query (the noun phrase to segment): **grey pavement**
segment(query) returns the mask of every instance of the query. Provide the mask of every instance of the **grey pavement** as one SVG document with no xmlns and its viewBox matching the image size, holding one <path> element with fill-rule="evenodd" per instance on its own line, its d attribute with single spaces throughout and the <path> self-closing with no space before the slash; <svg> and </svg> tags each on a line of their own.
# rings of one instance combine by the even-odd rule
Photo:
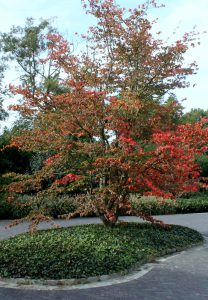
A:
<svg viewBox="0 0 208 300">
<path fill-rule="evenodd" d="M 45 299 L 60 300 L 88 300 L 92 299 L 111 300 L 170 300 L 208 300 L 208 244 L 207 242 L 202 246 L 193 248 L 176 255 L 163 260 L 159 263 L 154 265 L 152 269 L 143 276 L 138 279 L 124 283 L 116 284 L 109 286 L 72 290 L 59 290 L 47 291 L 4 288 L 0 288 L 0 300 L 41 300 Z M 175 215 L 156 217 L 170 224 L 178 224 L 190 227 L 196 229 L 204 235 L 206 240 L 208 240 L 208 213 L 201 213 L 199 214 Z M 25 223 L 6 230 L 4 228 L 10 221 L 0 221 L 0 239 L 2 239 L 27 231 L 28 224 Z M 62 226 L 66 226 L 80 224 L 97 223 L 100 221 L 95 218 L 86 218 L 82 219 L 77 219 L 69 221 L 56 221 Z M 135 217 L 127 217 L 121 219 L 139 222 L 142 221 Z M 51 226 L 45 223 L 40 226 L 41 229 Z"/>
</svg>

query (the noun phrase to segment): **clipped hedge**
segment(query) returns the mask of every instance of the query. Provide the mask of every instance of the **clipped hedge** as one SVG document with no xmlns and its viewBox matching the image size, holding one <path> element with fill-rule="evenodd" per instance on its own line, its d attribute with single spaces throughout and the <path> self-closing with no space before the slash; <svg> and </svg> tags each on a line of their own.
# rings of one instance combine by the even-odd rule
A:
<svg viewBox="0 0 208 300">
<path fill-rule="evenodd" d="M 139 265 L 145 262 L 152 261 L 155 257 L 181 250 L 193 245 L 200 244 L 203 240 L 202 236 L 194 230 L 184 227 L 172 225 L 170 229 L 162 229 L 149 224 L 143 224 L 130 223 L 117 225 L 114 229 L 107 228 L 102 225 L 88 225 L 65 228 L 40 231 L 34 234 L 22 234 L 4 241 L 0 241 L 0 276 L 3 277 L 43 279 L 57 279 L 80 278 L 108 274 L 121 271 L 132 268 L 135 264 Z"/>
<path fill-rule="evenodd" d="M 176 213 L 195 213 L 208 212 L 208 195 L 206 196 L 198 196 L 189 199 L 181 198 L 177 199 L 176 204 Z"/>
<path fill-rule="evenodd" d="M 132 195 L 131 200 L 133 207 L 136 211 L 142 211 L 150 215 L 176 214 L 187 213 L 193 213 L 208 212 L 208 194 L 198 193 L 188 198 L 179 198 L 176 200 L 158 198 L 153 196 L 148 196 L 139 197 L 136 195 Z M 1 192 L 0 195 L 0 219 L 13 219 L 20 218 L 25 216 L 33 209 L 37 209 L 37 201 L 31 201 L 31 205 L 23 205 L 28 202 L 28 196 L 24 195 L 16 201 L 12 203 L 8 203 L 6 199 L 5 193 Z M 65 195 L 55 197 L 48 195 L 41 204 L 41 206 L 45 212 L 47 214 L 55 218 L 56 218 L 60 215 L 74 212 L 79 205 L 79 203 L 72 197 Z M 88 216 L 94 216 L 92 211 Z"/>
<path fill-rule="evenodd" d="M 37 210 L 39 203 L 35 201 L 37 200 L 25 195 L 10 203 L 6 199 L 6 194 L 0 193 L 0 219 L 16 219 L 24 217 L 32 210 Z M 46 214 L 56 218 L 60 215 L 69 213 L 74 212 L 77 207 L 78 207 L 78 203 L 73 198 L 66 195 L 55 197 L 49 196 L 44 199 L 41 204 L 42 208 Z"/>
<path fill-rule="evenodd" d="M 171 199 L 164 199 L 153 196 L 144 196 L 140 197 L 136 195 L 132 195 L 131 198 L 132 205 L 134 210 L 139 211 L 141 211 L 150 215 L 154 215 L 171 214 L 175 214 L 176 212 L 176 201 Z"/>
<path fill-rule="evenodd" d="M 208 194 L 201 193 L 200 195 L 199 193 L 189 198 L 179 198 L 175 200 L 158 198 L 153 196 L 144 196 L 140 198 L 138 196 L 134 195 L 131 199 L 133 207 L 136 211 L 142 211 L 150 215 L 176 214 L 195 213 L 208 212 Z"/>
</svg>

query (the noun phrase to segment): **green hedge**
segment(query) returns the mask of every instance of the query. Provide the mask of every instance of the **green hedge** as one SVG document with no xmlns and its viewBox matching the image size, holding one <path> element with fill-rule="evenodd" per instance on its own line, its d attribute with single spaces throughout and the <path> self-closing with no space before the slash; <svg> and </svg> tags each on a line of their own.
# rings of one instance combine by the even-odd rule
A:
<svg viewBox="0 0 208 300">
<path fill-rule="evenodd" d="M 42 278 L 46 279 L 79 278 L 108 274 L 121 271 L 132 268 L 136 264 L 142 264 L 145 262 L 151 261 L 156 257 L 184 249 L 190 246 L 201 243 L 203 239 L 199 233 L 191 229 L 179 226 L 171 225 L 170 229 L 159 228 L 149 224 L 137 224 L 130 223 L 118 225 L 111 229 L 107 228 L 102 225 L 88 225 L 65 228 L 40 231 L 34 234 L 22 234 L 8 240 L 0 242 L 0 276 L 5 277 L 22 277 L 39 279 Z"/>
<path fill-rule="evenodd" d="M 144 196 L 140 198 L 137 196 L 132 196 L 131 200 L 133 205 L 133 208 L 138 211 L 142 211 L 146 213 L 151 215 L 174 214 L 189 213 L 193 213 L 208 212 L 208 194 L 200 193 L 202 194 L 196 194 L 189 198 L 179 198 L 175 200 L 168 199 L 164 200 L 153 196 L 146 197 Z"/>
<path fill-rule="evenodd" d="M 132 205 L 134 210 L 139 211 L 141 211 L 150 215 L 172 214 L 176 213 L 176 202 L 175 200 L 158 198 L 154 196 L 144 196 L 140 197 L 136 195 L 132 195 L 131 199 Z"/>
<path fill-rule="evenodd" d="M 178 199 L 176 202 L 176 213 L 195 213 L 208 212 L 208 195 L 203 197 L 196 196 L 196 198 L 185 199 L 185 198 Z"/>
<path fill-rule="evenodd" d="M 139 197 L 135 195 L 131 197 L 132 204 L 134 209 L 138 211 L 142 211 L 150 215 L 174 214 L 187 213 L 193 213 L 208 212 L 208 194 L 197 194 L 189 198 L 180 198 L 176 200 L 167 199 L 165 200 L 155 197 L 151 196 L 147 197 L 148 196 Z M 0 195 L 0 219 L 13 219 L 23 217 L 27 215 L 30 210 L 38 208 L 38 203 L 33 200 L 30 206 L 25 205 L 28 201 L 28 196 L 24 196 L 20 198 L 15 202 L 9 204 L 6 199 L 5 193 L 1 192 Z M 59 196 L 55 198 L 52 196 L 46 196 L 41 205 L 46 213 L 56 218 L 60 215 L 69 213 L 73 212 L 78 207 L 79 203 L 70 196 L 64 195 L 66 196 Z M 93 212 L 88 215 L 93 217 Z"/>
<path fill-rule="evenodd" d="M 13 205 L 7 201 L 7 196 L 5 191 L 0 190 L 0 219 L 8 219 L 12 218 L 13 212 L 12 214 Z M 8 184 L 12 181 L 11 180 L 10 178 L 5 178 L 0 176 L 0 189 L 1 187 L 2 186 Z"/>
<path fill-rule="evenodd" d="M 0 198 L 0 219 L 13 219 L 20 218 L 25 216 L 32 210 L 37 210 L 38 206 L 38 203 L 34 200 L 31 201 L 32 197 L 25 196 L 21 197 L 20 196 L 18 200 L 13 201 L 12 203 L 8 203 L 6 199 L 5 194 L 4 197 Z M 43 210 L 46 214 L 56 218 L 60 215 L 69 213 L 74 212 L 77 207 L 78 207 L 78 203 L 73 199 L 71 197 L 65 196 L 60 196 L 55 198 L 49 196 L 44 199 L 44 200 L 41 205 L 41 206 Z M 28 206 L 27 202 L 28 203 L 31 202 Z"/>
</svg>

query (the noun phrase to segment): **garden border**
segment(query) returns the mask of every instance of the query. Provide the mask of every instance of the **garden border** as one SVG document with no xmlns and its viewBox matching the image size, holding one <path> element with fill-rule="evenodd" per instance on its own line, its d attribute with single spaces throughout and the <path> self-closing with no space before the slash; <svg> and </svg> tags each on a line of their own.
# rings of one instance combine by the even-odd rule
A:
<svg viewBox="0 0 208 300">
<path fill-rule="evenodd" d="M 70 290 L 85 289 L 99 287 L 109 286 L 122 283 L 130 282 L 130 281 L 138 279 L 142 277 L 152 270 L 157 265 L 193 249 L 193 248 L 197 248 L 199 250 L 203 248 L 206 242 L 205 238 L 202 244 L 193 245 L 181 250 L 173 249 L 171 254 L 166 254 L 168 255 L 158 257 L 153 259 L 153 262 L 149 262 L 142 265 L 138 264 L 129 270 L 125 270 L 121 272 L 108 275 L 95 276 L 91 277 L 76 279 L 47 280 L 36 279 L 18 278 L 0 278 L 0 287 L 16 289 L 37 290 Z"/>
</svg>

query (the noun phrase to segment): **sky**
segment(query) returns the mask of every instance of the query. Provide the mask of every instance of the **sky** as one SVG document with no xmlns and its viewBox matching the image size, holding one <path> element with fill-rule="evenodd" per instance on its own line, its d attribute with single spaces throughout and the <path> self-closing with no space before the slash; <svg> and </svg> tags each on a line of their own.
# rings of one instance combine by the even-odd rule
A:
<svg viewBox="0 0 208 300">
<path fill-rule="evenodd" d="M 8 32 L 12 25 L 18 25 L 23 26 L 27 17 L 32 17 L 36 19 L 43 18 L 45 19 L 55 17 L 54 24 L 62 35 L 68 39 L 72 39 L 75 32 L 85 33 L 87 29 L 94 21 L 92 17 L 84 14 L 81 4 L 81 0 L 27 0 L 0 0 L 0 32 Z M 150 11 L 150 18 L 159 18 L 154 31 L 162 31 L 162 36 L 164 39 L 177 40 L 186 32 L 191 31 L 195 25 L 198 32 L 208 31 L 208 0 L 158 0 L 158 3 L 162 3 L 166 6 L 164 8 L 156 9 Z M 208 98 L 207 94 L 208 86 L 208 33 L 200 35 L 201 45 L 196 48 L 189 50 L 185 56 L 186 62 L 196 61 L 199 68 L 197 75 L 192 75 L 189 79 L 191 86 L 188 88 L 174 91 L 179 101 L 180 100 L 187 98 L 183 103 L 186 112 L 193 108 L 199 108 L 208 109 Z M 128 8 L 134 8 L 145 1 L 140 0 L 117 0 L 116 2 L 122 6 Z M 7 78 L 15 84 L 16 77 L 11 73 Z M 2 124 L 9 125 L 14 118 L 14 116 Z M 4 105 L 6 106 L 12 102 L 7 100 Z M 176 30 L 178 32 L 174 35 L 172 33 Z"/>
</svg>

